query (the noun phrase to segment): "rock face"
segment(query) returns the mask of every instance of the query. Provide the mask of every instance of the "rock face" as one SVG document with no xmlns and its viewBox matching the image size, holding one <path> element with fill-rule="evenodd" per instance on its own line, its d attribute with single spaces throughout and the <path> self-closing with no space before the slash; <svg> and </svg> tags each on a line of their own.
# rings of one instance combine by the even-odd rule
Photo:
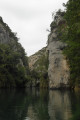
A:
<svg viewBox="0 0 80 120">
<path fill-rule="evenodd" d="M 0 16 L 0 88 L 3 87 L 3 88 L 6 87 L 6 88 L 9 87 L 7 88 L 14 87 L 26 87 L 27 82 L 29 74 L 28 58 L 27 57 L 24 49 L 20 43 L 18 41 L 18 37 L 17 39 L 16 33 L 12 32 L 12 31 L 9 26 L 5 23 L 4 22 L 2 18 Z"/>
<path fill-rule="evenodd" d="M 63 88 L 68 87 L 69 87 L 68 82 L 70 74 L 69 70 L 69 66 L 68 66 L 66 58 L 63 54 L 63 50 L 66 46 L 66 44 L 62 42 L 60 41 L 62 40 L 59 40 L 57 32 L 59 24 L 60 24 L 60 21 L 64 23 L 64 21 L 62 17 L 60 19 L 60 14 L 58 18 L 58 15 L 57 17 L 54 21 L 55 25 L 56 23 L 55 28 L 54 26 L 48 38 L 48 43 L 49 59 L 49 65 L 48 69 L 49 83 L 49 88 L 53 89 L 65 87 Z"/>
<path fill-rule="evenodd" d="M 47 61 L 48 69 L 49 85 L 50 90 L 51 89 L 67 88 L 69 87 L 69 81 L 70 75 L 69 66 L 66 59 L 66 55 L 65 57 L 63 53 L 64 48 L 68 45 L 66 43 L 62 42 L 62 41 L 59 37 L 60 33 L 59 35 L 59 29 L 63 24 L 65 28 L 65 22 L 66 23 L 64 19 L 63 18 L 64 13 L 58 12 L 57 13 L 55 17 L 54 20 L 51 24 L 51 32 L 48 37 L 48 46 L 42 49 L 33 55 L 29 57 L 29 66 L 31 70 L 35 70 L 39 72 L 43 71 L 47 71 L 47 69 L 45 69 L 45 61 L 47 60 L 48 62 Z M 43 56 L 48 55 L 47 59 L 46 60 L 44 60 L 45 57 Z M 62 29 L 63 31 L 64 29 L 64 28 Z"/>
<path fill-rule="evenodd" d="M 45 47 L 43 48 L 34 54 L 29 57 L 29 66 L 30 70 L 34 70 L 34 69 L 39 71 L 40 70 L 40 66 L 42 66 L 42 70 L 46 69 L 45 68 L 45 65 L 43 63 L 43 58 L 44 60 L 46 56 L 47 59 L 47 55 L 48 51 L 47 53 L 47 47 Z"/>
<path fill-rule="evenodd" d="M 32 84 L 33 87 L 35 82 L 35 86 L 46 87 L 48 87 L 48 54 L 47 47 L 45 47 L 43 48 L 37 52 L 33 55 L 29 57 L 29 67 L 32 74 L 32 77 L 35 79 L 33 80 L 37 80 L 33 83 L 32 82 L 33 86 Z"/>
<path fill-rule="evenodd" d="M 0 19 L 0 44 L 10 45 L 12 50 L 16 52 L 21 53 L 23 50 L 24 52 L 23 48 L 19 42 L 18 44 L 18 38 L 16 37 L 16 33 L 13 33 L 7 24 L 3 22 L 3 20 L 1 16 Z M 23 60 L 20 58 L 19 57 L 19 62 L 20 60 L 19 65 L 24 66 Z"/>
<path fill-rule="evenodd" d="M 0 42 L 1 44 L 6 43 L 10 42 L 9 41 L 9 35 L 6 31 L 2 24 L 0 22 Z"/>
<path fill-rule="evenodd" d="M 15 41 L 14 37 L 13 37 L 15 33 L 12 33 L 12 32 L 7 24 L 3 22 L 3 20 L 1 16 L 0 18 L 0 44 L 7 44 L 11 42 Z M 16 37 L 15 36 L 15 38 L 16 38 Z"/>
</svg>

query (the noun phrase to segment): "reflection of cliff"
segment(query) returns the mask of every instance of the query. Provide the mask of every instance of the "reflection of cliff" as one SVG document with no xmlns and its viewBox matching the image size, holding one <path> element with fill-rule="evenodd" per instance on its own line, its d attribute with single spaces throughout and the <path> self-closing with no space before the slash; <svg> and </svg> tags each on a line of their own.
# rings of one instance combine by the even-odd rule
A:
<svg viewBox="0 0 80 120">
<path fill-rule="evenodd" d="M 18 91 L 14 91 L 16 90 L 9 91 L 1 90 L 0 93 L 0 120 L 70 120 L 68 119 L 72 118 L 72 120 L 80 120 L 77 118 L 80 118 L 80 93 L 79 95 L 72 93 L 69 91 L 50 91 L 45 90 L 41 91 L 34 89 L 28 89 L 25 91 L 20 90 Z M 48 93 L 49 92 L 49 95 Z"/>
<path fill-rule="evenodd" d="M 68 92 L 54 91 L 50 91 L 49 94 L 49 105 L 48 110 L 50 118 L 50 120 L 69 120 L 69 118 L 70 118 L 72 114 L 71 111 L 71 103 L 69 97 L 69 93 Z"/>
<path fill-rule="evenodd" d="M 34 98 L 31 103 L 28 108 L 28 110 L 27 115 L 29 119 L 30 117 L 30 120 L 49 120 L 48 107 L 48 91 L 46 90 L 41 91 L 37 92 L 37 95 L 36 92 L 34 97 L 32 95 L 32 98 Z"/>
<path fill-rule="evenodd" d="M 30 117 L 26 117 L 31 119 L 34 120 L 39 120 L 37 116 L 35 114 L 34 110 L 32 106 L 29 106 L 28 109 L 27 116 L 28 116 Z"/>
<path fill-rule="evenodd" d="M 32 89 L 32 90 L 30 89 L 25 90 L 27 91 L 20 90 L 22 91 L 18 90 L 20 91 L 12 90 L 13 91 L 6 90 L 8 91 L 4 90 L 0 91 L 0 120 L 49 120 L 48 109 L 48 93 L 47 91 L 43 91 L 41 92 L 38 90 Z"/>
</svg>

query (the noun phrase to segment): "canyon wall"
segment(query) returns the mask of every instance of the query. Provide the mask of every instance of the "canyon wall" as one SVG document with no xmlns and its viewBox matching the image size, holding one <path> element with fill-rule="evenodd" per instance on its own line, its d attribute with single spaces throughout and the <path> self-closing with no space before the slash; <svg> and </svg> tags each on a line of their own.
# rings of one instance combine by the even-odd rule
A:
<svg viewBox="0 0 80 120">
<path fill-rule="evenodd" d="M 61 27 L 65 22 L 65 21 L 61 15 L 56 15 L 55 19 L 54 20 L 51 24 L 51 32 L 48 37 L 48 44 L 49 60 L 48 74 L 49 78 L 49 88 L 54 89 L 60 88 L 64 88 L 69 87 L 69 83 L 68 85 L 70 73 L 69 70 L 69 66 L 67 62 L 66 58 L 63 53 L 64 48 L 68 45 L 66 44 L 59 39 L 59 34 L 58 30 L 60 26 Z"/>
<path fill-rule="evenodd" d="M 18 39 L 16 33 L 12 32 L 12 31 L 8 25 L 3 21 L 2 17 L 0 17 L 0 88 L 3 87 L 3 88 L 6 87 L 26 87 L 27 82 L 28 80 L 29 72 L 28 59 L 25 52 L 24 48 L 22 46 L 18 41 Z"/>
</svg>

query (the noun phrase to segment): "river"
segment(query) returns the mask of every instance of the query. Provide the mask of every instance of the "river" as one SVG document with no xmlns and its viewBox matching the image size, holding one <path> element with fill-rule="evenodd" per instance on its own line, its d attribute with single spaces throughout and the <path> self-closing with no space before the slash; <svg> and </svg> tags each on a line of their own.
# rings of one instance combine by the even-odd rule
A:
<svg viewBox="0 0 80 120">
<path fill-rule="evenodd" d="M 32 89 L 20 90 L 10 90 L 6 89 L 4 90 L 0 90 L 0 120 L 80 120 L 80 93 L 78 92 L 76 93 L 72 91 L 67 91 L 49 90 L 51 91 L 45 90 Z"/>
</svg>

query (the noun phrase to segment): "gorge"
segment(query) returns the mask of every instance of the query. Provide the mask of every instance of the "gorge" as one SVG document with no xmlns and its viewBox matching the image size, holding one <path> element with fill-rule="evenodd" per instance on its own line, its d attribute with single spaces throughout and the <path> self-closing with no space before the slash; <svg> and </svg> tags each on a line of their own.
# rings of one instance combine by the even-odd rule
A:
<svg viewBox="0 0 80 120">
<path fill-rule="evenodd" d="M 79 37 L 80 35 L 79 24 L 79 19 L 77 22 L 75 18 L 75 13 L 73 14 L 71 10 L 70 12 L 72 13 L 74 17 L 71 22 L 68 18 L 72 18 L 70 16 L 69 9 L 72 10 L 70 9 L 72 8 L 68 8 L 70 4 L 72 7 L 74 3 L 75 5 L 75 2 L 71 2 L 69 1 L 66 6 L 67 10 L 66 12 L 64 11 L 58 10 L 54 16 L 54 18 L 51 24 L 50 25 L 50 34 L 48 35 L 47 46 L 46 46 L 37 52 L 33 55 L 29 57 L 26 54 L 24 49 L 20 43 L 19 44 L 18 39 L 16 33 L 13 33 L 12 31 L 7 24 L 3 21 L 2 17 L 0 17 L 0 88 L 4 88 L 6 87 L 10 88 L 15 87 L 36 87 L 54 89 L 63 89 L 80 87 L 80 77 L 79 79 L 80 73 L 80 51 L 79 53 L 80 47 Z"/>
<path fill-rule="evenodd" d="M 2 17 L 0 17 L 0 120 L 80 120 L 80 0 L 68 0 L 67 4 L 63 4 L 66 9 L 63 12 L 60 8 L 56 13 L 52 12 L 52 21 L 48 30 L 46 31 L 49 33 L 45 42 L 48 43 L 44 47 L 30 56 L 28 56 L 24 49 L 22 45 L 19 40 L 17 33 L 14 33 L 8 25 L 4 22 Z M 11 1 L 11 5 L 14 4 L 13 12 L 11 11 L 10 15 L 13 16 L 10 20 L 15 16 L 12 13 L 17 11 L 16 17 L 18 17 L 18 25 L 21 25 L 20 30 L 24 32 L 23 39 L 21 38 L 25 43 L 29 42 L 31 46 L 27 46 L 34 52 L 33 42 L 38 49 L 38 44 L 35 44 L 33 36 L 37 36 L 38 43 L 41 42 L 43 43 L 43 39 L 39 35 L 41 35 L 41 33 L 38 34 L 38 29 L 44 29 L 40 23 L 36 23 L 38 16 L 40 20 L 44 18 L 40 18 L 40 12 L 36 10 L 38 10 L 38 5 L 37 1 L 44 5 L 46 7 L 47 3 L 52 2 L 52 9 L 54 5 L 53 0 L 49 1 L 41 1 L 35 0 L 27 1 L 22 1 L 22 5 L 19 8 L 20 1 L 18 0 L 18 3 L 14 0 L 15 1 Z M 27 9 L 21 9 L 26 6 L 23 4 L 29 5 L 30 1 L 30 8 L 29 16 L 25 15 L 25 10 L 28 10 L 28 6 L 26 7 Z M 35 35 L 33 29 L 34 31 L 35 24 L 39 24 L 38 28 Z M 31 11 L 34 4 L 33 5 L 34 1 L 37 6 L 35 10 Z M 43 17 L 46 10 L 42 13 L 43 10 L 41 6 L 41 13 Z M 2 6 L 6 7 L 9 8 L 9 3 Z M 44 15 L 45 21 L 42 23 L 46 23 L 47 19 Z M 31 23 L 26 24 L 26 19 Z M 12 20 L 14 26 L 16 26 L 14 20 Z M 8 2 L 3 0 L 6 4 Z M 32 36 L 31 42 L 29 41 Z M 30 37 L 24 37 L 28 35 Z M 48 3 L 48 8 L 50 5 Z M 26 30 L 31 30 L 31 32 Z M 41 41 L 39 42 L 39 38 Z M 19 4 L 16 6 L 14 5 Z M 10 5 L 10 11 L 11 7 Z M 35 20 L 35 22 L 32 21 Z M 0 4 L 1 6 L 1 1 Z M 26 17 L 31 17 L 29 18 Z M 9 21 L 9 17 L 8 18 Z"/>
<path fill-rule="evenodd" d="M 48 63 L 48 67 L 46 69 L 47 74 L 48 72 L 49 88 L 52 89 L 68 88 L 69 88 L 69 84 L 70 72 L 68 63 L 66 57 L 63 53 L 63 51 L 67 46 L 67 44 L 63 42 L 62 41 L 58 36 L 59 35 L 58 31 L 61 26 L 65 25 L 65 20 L 64 20 L 62 15 L 64 14 L 60 12 L 61 13 L 57 13 L 55 16 L 55 17 L 54 21 L 51 24 L 51 31 L 48 37 L 47 46 L 46 48 L 41 49 L 40 51 L 33 55 L 29 57 L 29 65 L 31 69 L 36 69 L 38 68 L 37 72 L 38 70 L 39 72 L 40 68 L 39 66 L 42 66 L 43 68 L 42 67 L 41 71 L 44 72 L 45 64 L 43 64 L 43 67 L 42 64 L 37 61 L 42 57 L 41 55 L 40 57 L 41 52 L 45 57 L 45 53 L 46 55 L 48 60 L 47 65 Z M 44 57 L 43 56 L 43 61 L 44 61 Z M 45 59 L 45 62 L 44 63 L 47 61 Z M 45 81 L 47 82 L 46 79 Z M 42 50 L 44 49 L 44 51 Z"/>
</svg>

